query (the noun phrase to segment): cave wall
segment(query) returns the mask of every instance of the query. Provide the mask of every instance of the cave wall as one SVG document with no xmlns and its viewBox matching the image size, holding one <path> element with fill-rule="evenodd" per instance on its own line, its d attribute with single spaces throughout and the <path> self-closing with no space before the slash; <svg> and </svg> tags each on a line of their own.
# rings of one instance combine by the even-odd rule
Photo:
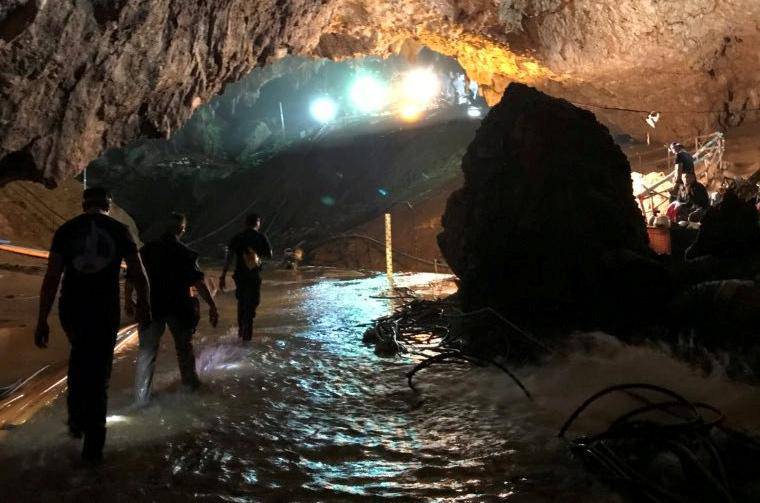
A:
<svg viewBox="0 0 760 503">
<path fill-rule="evenodd" d="M 404 8 L 396 9 L 391 3 L 367 1 L 352 2 L 353 8 L 338 11 L 332 23 L 334 31 L 351 40 L 342 45 L 363 52 L 378 46 L 403 51 L 410 39 L 457 58 L 472 78 L 479 82 L 489 103 L 497 104 L 508 84 L 516 80 L 533 85 L 544 91 L 587 106 L 606 123 L 641 138 L 646 134 L 642 111 L 654 110 L 663 112 L 657 131 L 649 132 L 660 141 L 738 125 L 746 120 L 757 121 L 760 104 L 760 54 L 755 49 L 760 41 L 760 3 L 753 0 L 506 0 L 499 2 L 484 0 L 427 1 L 404 2 Z"/>
<path fill-rule="evenodd" d="M 185 0 L 116 1 L 62 0 L 58 1 L 28 0 L 0 15 L 0 55 L 0 183 L 15 178 L 34 179 L 52 185 L 81 170 L 105 148 L 122 145 L 136 137 L 167 137 L 189 117 L 194 109 L 222 90 L 225 83 L 236 81 L 267 59 L 285 54 L 309 52 L 329 18 L 333 2 L 314 2 L 307 0 L 220 0 L 189 2 Z"/>
<path fill-rule="evenodd" d="M 606 123 L 641 138 L 645 130 L 642 111 L 657 110 L 664 114 L 654 134 L 658 141 L 757 120 L 760 83 L 760 3 L 755 0 L 501 0 L 319 0 L 207 0 L 203 1 L 167 0 L 7 0 L 0 8 L 0 183 L 21 177 L 52 185 L 77 172 L 107 147 L 122 145 L 137 137 L 164 137 L 171 134 L 202 103 L 256 66 L 288 54 L 342 58 L 365 54 L 403 53 L 413 58 L 422 44 L 458 59 L 471 77 L 480 83 L 488 101 L 495 104 L 510 82 L 517 80 L 591 108 Z"/>
<path fill-rule="evenodd" d="M 480 121 L 460 117 L 455 121 L 430 120 L 413 126 L 394 129 L 395 120 L 382 125 L 354 125 L 349 136 L 344 130 L 326 131 L 316 139 L 305 139 L 278 152 L 255 167 L 227 172 L 226 176 L 214 176 L 214 172 L 225 172 L 225 166 L 219 163 L 200 166 L 195 158 L 181 155 L 182 166 L 166 168 L 167 158 L 157 157 L 153 163 L 149 152 L 141 167 L 113 162 L 92 164 L 88 169 L 88 182 L 111 188 L 116 202 L 122 205 L 136 220 L 145 240 L 155 237 L 156 225 L 171 211 L 183 211 L 189 218 L 188 242 L 206 256 L 223 258 L 223 247 L 239 229 L 246 212 L 254 211 L 262 216 L 262 224 L 278 255 L 286 248 L 300 243 L 309 251 L 317 243 L 340 233 L 361 234 L 383 241 L 384 237 L 383 214 L 389 209 L 394 215 L 394 238 L 396 249 L 431 261 L 439 256 L 435 239 L 446 195 L 461 185 L 461 159 Z"/>
</svg>

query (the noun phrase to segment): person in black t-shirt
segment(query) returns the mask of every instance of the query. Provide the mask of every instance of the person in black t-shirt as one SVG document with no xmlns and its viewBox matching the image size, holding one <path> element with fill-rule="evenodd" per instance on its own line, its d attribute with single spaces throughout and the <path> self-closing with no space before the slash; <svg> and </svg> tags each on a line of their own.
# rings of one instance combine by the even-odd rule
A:
<svg viewBox="0 0 760 503">
<path fill-rule="evenodd" d="M 199 308 L 197 300 L 189 294 L 192 286 L 209 306 L 209 321 L 213 327 L 218 324 L 218 310 L 197 263 L 198 254 L 179 241 L 186 229 L 185 215 L 173 213 L 162 237 L 145 245 L 140 251 L 151 285 L 151 301 L 153 320 L 149 325 L 139 327 L 140 344 L 135 381 L 136 403 L 140 406 L 146 405 L 150 399 L 152 382 L 160 339 L 168 325 L 174 340 L 182 383 L 193 391 L 201 385 L 196 371 L 192 337 L 198 322 Z"/>
<path fill-rule="evenodd" d="M 675 156 L 675 175 L 673 193 L 677 194 L 682 184 L 682 178 L 684 174 L 695 174 L 694 160 L 690 153 L 679 142 L 674 142 L 670 144 L 669 149 Z"/>
<path fill-rule="evenodd" d="M 235 270 L 233 276 L 236 286 L 236 297 L 238 301 L 238 333 L 240 338 L 245 341 L 251 341 L 253 332 L 253 323 L 260 300 L 261 276 L 261 260 L 272 257 L 271 245 L 265 235 L 259 232 L 261 221 L 257 214 L 249 214 L 245 221 L 245 230 L 233 237 L 228 246 L 225 264 L 220 279 L 220 288 L 224 291 L 226 284 L 226 273 L 235 260 Z"/>
<path fill-rule="evenodd" d="M 119 276 L 122 260 L 126 260 L 128 276 L 134 285 L 137 295 L 136 317 L 142 323 L 148 323 L 150 319 L 148 283 L 135 243 L 127 227 L 110 217 L 111 196 L 104 188 L 91 188 L 83 192 L 83 214 L 63 224 L 55 233 L 50 252 L 46 274 L 41 288 L 39 317 L 35 335 L 35 345 L 45 349 L 49 340 L 48 317 L 53 305 L 60 280 L 63 275 L 59 307 L 60 320 L 71 346 L 68 375 L 68 422 L 70 434 L 75 438 L 84 438 L 82 458 L 90 462 L 101 462 L 104 443 L 107 406 L 107 393 L 117 332 L 120 324 Z"/>
</svg>

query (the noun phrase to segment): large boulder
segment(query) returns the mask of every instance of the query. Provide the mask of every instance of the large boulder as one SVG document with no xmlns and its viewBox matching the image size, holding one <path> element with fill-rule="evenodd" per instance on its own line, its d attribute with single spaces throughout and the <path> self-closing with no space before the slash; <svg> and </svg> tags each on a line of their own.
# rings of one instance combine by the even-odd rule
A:
<svg viewBox="0 0 760 503">
<path fill-rule="evenodd" d="M 511 83 L 502 99 L 485 118 L 463 160 L 465 186 L 450 196 L 442 222 L 444 229 L 438 238 L 441 251 L 461 281 L 460 295 L 466 311 L 490 307 L 528 324 L 562 326 L 623 325 L 640 316 L 654 300 L 662 298 L 667 277 L 650 255 L 644 220 L 634 201 L 629 164 L 607 130 L 591 113 L 522 84 Z"/>
</svg>

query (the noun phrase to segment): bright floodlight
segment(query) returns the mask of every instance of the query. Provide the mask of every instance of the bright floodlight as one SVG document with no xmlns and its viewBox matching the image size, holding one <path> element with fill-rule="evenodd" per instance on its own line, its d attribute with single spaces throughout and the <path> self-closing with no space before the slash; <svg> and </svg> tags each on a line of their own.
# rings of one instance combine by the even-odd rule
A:
<svg viewBox="0 0 760 503">
<path fill-rule="evenodd" d="M 438 78 L 432 70 L 420 68 L 408 72 L 403 76 L 402 86 L 403 98 L 420 106 L 426 106 L 440 93 L 440 82 Z"/>
<path fill-rule="evenodd" d="M 333 100 L 328 97 L 320 97 L 313 101 L 310 106 L 310 112 L 313 118 L 321 124 L 325 124 L 333 120 L 336 116 L 338 107 L 334 100 Z"/>
<path fill-rule="evenodd" d="M 414 122 L 420 119 L 423 109 L 418 104 L 412 103 L 405 103 L 401 105 L 399 111 L 399 115 L 401 119 L 407 122 Z"/>
<path fill-rule="evenodd" d="M 467 111 L 467 115 L 472 118 L 477 118 L 481 117 L 482 113 L 479 107 L 469 107 Z"/>
<path fill-rule="evenodd" d="M 386 105 L 388 96 L 388 90 L 385 84 L 371 76 L 367 75 L 363 75 L 356 78 L 351 87 L 349 93 L 352 104 L 362 113 L 370 113 L 375 112 L 381 109 Z"/>
</svg>

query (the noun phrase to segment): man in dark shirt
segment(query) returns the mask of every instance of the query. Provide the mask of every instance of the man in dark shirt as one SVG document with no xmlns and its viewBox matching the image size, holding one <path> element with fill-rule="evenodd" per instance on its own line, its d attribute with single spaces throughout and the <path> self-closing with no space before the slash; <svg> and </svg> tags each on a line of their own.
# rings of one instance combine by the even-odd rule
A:
<svg viewBox="0 0 760 503">
<path fill-rule="evenodd" d="M 51 310 L 62 274 L 63 280 L 59 305 L 59 314 L 62 326 L 71 344 L 68 375 L 68 422 L 70 434 L 76 438 L 84 438 L 82 457 L 87 462 L 101 462 L 106 431 L 107 391 L 112 365 L 114 347 L 120 322 L 119 277 L 122 260 L 126 260 L 128 276 L 133 283 L 137 294 L 136 318 L 142 323 L 150 322 L 150 309 L 147 279 L 133 239 L 127 227 L 110 217 L 111 196 L 104 188 L 90 188 L 83 193 L 83 214 L 63 224 L 55 233 L 50 252 L 47 270 L 41 289 L 39 318 L 35 334 L 35 344 L 41 348 L 47 347 L 49 336 L 48 316 Z"/>
<path fill-rule="evenodd" d="M 694 161 L 693 157 L 689 153 L 679 142 L 672 142 L 669 148 L 670 151 L 676 155 L 675 164 L 676 168 L 675 170 L 674 191 L 677 193 L 682 183 L 682 178 L 685 173 L 695 174 Z"/>
<path fill-rule="evenodd" d="M 159 343 L 167 325 L 173 335 L 182 383 L 190 389 L 195 390 L 201 385 L 196 372 L 192 338 L 199 316 L 197 299 L 190 295 L 192 286 L 209 306 L 209 322 L 215 327 L 219 319 L 217 308 L 197 263 L 198 254 L 179 241 L 186 229 L 185 215 L 173 213 L 168 223 L 166 231 L 161 238 L 145 245 L 140 251 L 151 285 L 151 301 L 153 320 L 149 325 L 139 327 L 140 346 L 137 363 L 135 387 L 137 406 L 143 406 L 149 402 Z"/>
<path fill-rule="evenodd" d="M 238 301 L 238 333 L 240 338 L 245 341 L 251 341 L 253 332 L 253 323 L 260 300 L 261 276 L 261 259 L 272 257 L 271 245 L 265 235 L 259 232 L 261 223 L 260 218 L 257 214 L 249 214 L 245 221 L 245 230 L 233 237 L 228 246 L 226 261 L 220 279 L 220 287 L 223 291 L 226 286 L 226 273 L 235 260 L 235 271 L 233 276 L 236 286 L 236 297 Z"/>
</svg>

